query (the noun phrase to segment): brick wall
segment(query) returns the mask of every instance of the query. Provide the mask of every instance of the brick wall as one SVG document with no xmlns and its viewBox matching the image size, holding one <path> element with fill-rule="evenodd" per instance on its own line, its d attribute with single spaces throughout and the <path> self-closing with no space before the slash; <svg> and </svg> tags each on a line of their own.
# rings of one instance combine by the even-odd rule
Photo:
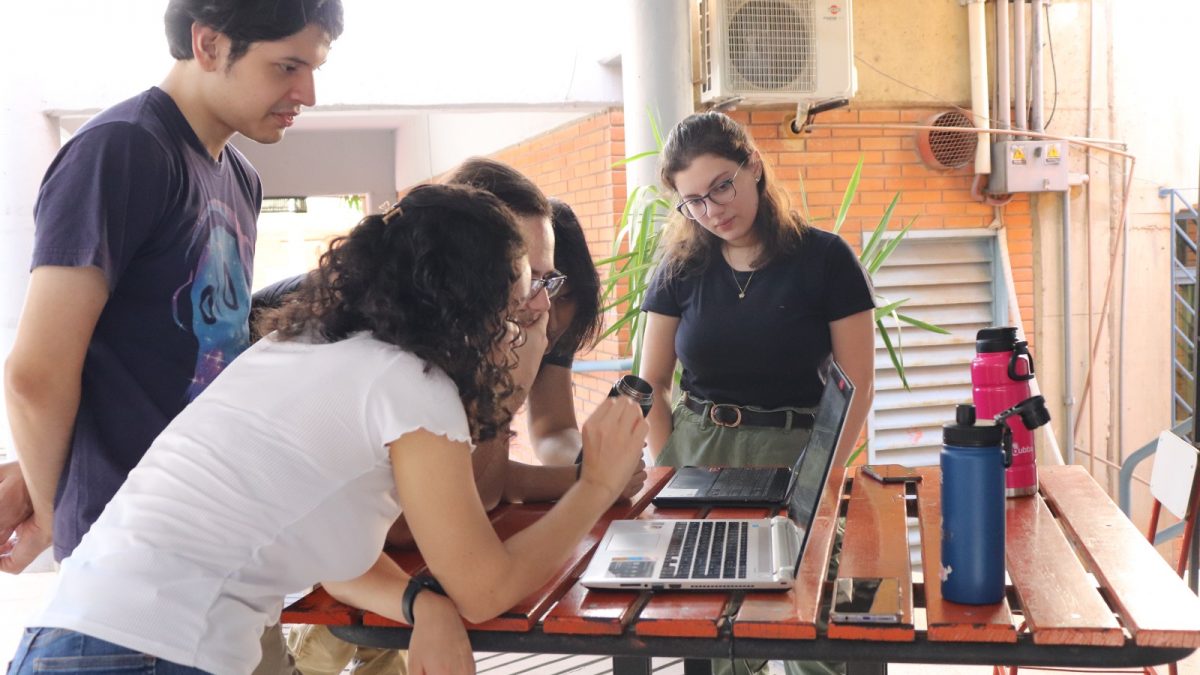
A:
<svg viewBox="0 0 1200 675">
<path fill-rule="evenodd" d="M 548 196 L 558 198 L 570 205 L 579 219 L 594 258 L 599 260 L 610 256 L 616 229 L 615 224 L 623 211 L 626 196 L 624 168 L 612 166 L 625 157 L 623 115 L 620 110 L 610 110 L 587 117 L 493 154 L 493 158 L 508 163 L 532 179 Z M 608 391 L 617 373 L 598 373 L 575 375 L 575 406 L 581 423 Z M 615 338 L 610 338 L 582 357 L 589 360 L 617 359 L 625 356 Z M 523 416 L 513 424 L 519 435 L 511 454 L 522 461 L 533 461 L 525 436 L 526 426 Z M 602 280 L 607 271 L 600 269 Z"/>
<path fill-rule="evenodd" d="M 857 249 L 863 242 L 862 233 L 872 231 L 896 193 L 902 193 L 890 226 L 896 230 L 915 216 L 913 230 L 976 229 L 989 227 L 995 217 L 994 208 L 977 202 L 970 194 L 974 173 L 968 168 L 941 172 L 927 168 L 916 154 L 914 133 L 903 130 L 873 129 L 818 129 L 797 138 L 784 125 L 794 114 L 789 110 L 734 111 L 731 116 L 748 126 L 761 151 L 798 206 L 802 175 L 810 216 L 822 227 L 829 229 L 859 156 L 865 160 L 858 190 L 840 234 Z M 1032 343 L 1033 323 L 1032 219 L 1028 195 L 1019 195 L 1000 210 L 1006 231 L 1016 290 L 1026 333 Z M 908 109 L 900 110 L 839 110 L 821 114 L 818 123 L 919 123 L 943 109 Z"/>
<path fill-rule="evenodd" d="M 819 227 L 830 228 L 855 165 L 861 156 L 865 162 L 859 186 L 841 233 L 857 250 L 863 242 L 862 233 L 872 231 L 896 192 L 903 193 L 891 222 L 893 230 L 915 217 L 914 230 L 986 229 L 995 220 L 995 210 L 974 200 L 969 192 L 974 175 L 969 169 L 942 171 L 930 170 L 919 160 L 912 131 L 876 129 L 820 129 L 798 137 L 785 128 L 793 109 L 736 110 L 730 115 L 748 127 L 768 163 L 799 209 L 802 177 L 809 213 Z M 626 195 L 625 170 L 612 164 L 624 157 L 623 117 L 619 109 L 593 115 L 492 155 L 530 176 L 547 194 L 569 202 L 579 217 L 596 260 L 610 256 L 616 221 L 622 212 Z M 1014 280 L 1027 336 L 1033 337 L 1032 219 L 1028 196 L 1020 195 L 999 210 L 1006 229 Z M 820 123 L 919 123 L 942 109 L 908 109 L 900 110 L 842 110 L 821 114 Z M 606 393 L 616 374 L 576 375 L 576 406 L 581 422 Z M 584 359 L 612 359 L 628 355 L 615 338 L 607 339 Z M 532 458 L 527 449 L 515 450 L 516 457 Z M 518 422 L 523 444 L 524 420 Z"/>
</svg>

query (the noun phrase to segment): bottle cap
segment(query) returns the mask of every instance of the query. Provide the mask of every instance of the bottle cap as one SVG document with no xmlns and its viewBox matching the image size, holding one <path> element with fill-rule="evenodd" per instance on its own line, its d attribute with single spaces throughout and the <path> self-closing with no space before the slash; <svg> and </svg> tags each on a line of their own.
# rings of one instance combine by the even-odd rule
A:
<svg viewBox="0 0 1200 675">
<path fill-rule="evenodd" d="M 979 424 L 976 420 L 976 412 L 973 405 L 961 404 L 956 407 L 956 421 L 952 424 L 944 424 L 943 429 L 943 443 L 950 446 L 969 447 L 1001 447 L 1005 427 L 990 421 Z"/>
<path fill-rule="evenodd" d="M 976 337 L 976 353 L 1008 352 L 1013 350 L 1017 342 L 1017 327 L 992 327 L 979 330 Z"/>
</svg>

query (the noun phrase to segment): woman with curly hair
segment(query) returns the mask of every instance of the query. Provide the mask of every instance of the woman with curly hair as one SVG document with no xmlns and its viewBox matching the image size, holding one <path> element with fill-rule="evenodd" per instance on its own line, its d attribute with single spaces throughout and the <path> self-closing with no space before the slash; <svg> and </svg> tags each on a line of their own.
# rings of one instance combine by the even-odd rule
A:
<svg viewBox="0 0 1200 675">
<path fill-rule="evenodd" d="M 492 195 L 467 187 L 429 186 L 415 189 L 387 214 L 365 217 L 349 235 L 335 241 L 299 299 L 265 317 L 274 331 L 245 352 L 163 431 L 62 569 L 58 588 L 13 662 L 12 673 L 30 673 L 46 645 L 84 633 L 103 648 L 94 658 L 109 665 L 156 662 L 160 672 L 250 672 L 259 661 L 258 633 L 279 618 L 283 596 L 320 582 L 341 601 L 414 625 L 411 655 L 413 671 L 469 672 L 474 666 L 461 620 L 486 622 L 544 584 L 620 493 L 639 459 L 646 428 L 634 403 L 611 398 L 584 424 L 585 461 L 580 479 L 539 522 L 502 543 L 489 523 L 472 478 L 471 448 L 494 437 L 510 421 L 505 399 L 512 391 L 513 349 L 522 341 L 522 327 L 510 318 L 532 293 L 530 271 L 512 215 Z M 402 510 L 433 577 L 412 579 L 381 552 L 386 532 Z"/>
</svg>

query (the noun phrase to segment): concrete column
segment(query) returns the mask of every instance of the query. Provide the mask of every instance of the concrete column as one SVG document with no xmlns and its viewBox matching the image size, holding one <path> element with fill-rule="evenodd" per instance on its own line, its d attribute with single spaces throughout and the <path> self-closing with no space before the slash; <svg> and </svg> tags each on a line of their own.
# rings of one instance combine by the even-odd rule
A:
<svg viewBox="0 0 1200 675">
<path fill-rule="evenodd" d="M 626 36 L 622 51 L 622 77 L 626 156 L 632 156 L 656 148 L 648 111 L 652 112 L 664 137 L 675 124 L 694 111 L 691 70 L 689 8 L 687 0 L 626 0 Z M 657 162 L 646 158 L 626 165 L 626 186 L 657 184 Z"/>
</svg>

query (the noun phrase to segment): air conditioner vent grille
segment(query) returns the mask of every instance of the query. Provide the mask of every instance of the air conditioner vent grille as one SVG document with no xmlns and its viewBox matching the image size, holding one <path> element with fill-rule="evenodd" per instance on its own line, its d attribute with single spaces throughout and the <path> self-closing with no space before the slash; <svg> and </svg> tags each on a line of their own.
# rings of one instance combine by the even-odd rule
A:
<svg viewBox="0 0 1200 675">
<path fill-rule="evenodd" d="M 815 0 L 749 0 L 732 12 L 728 19 L 729 48 L 727 54 L 731 83 L 735 88 L 776 92 L 810 92 L 816 88 L 817 56 L 815 28 Z"/>
</svg>

